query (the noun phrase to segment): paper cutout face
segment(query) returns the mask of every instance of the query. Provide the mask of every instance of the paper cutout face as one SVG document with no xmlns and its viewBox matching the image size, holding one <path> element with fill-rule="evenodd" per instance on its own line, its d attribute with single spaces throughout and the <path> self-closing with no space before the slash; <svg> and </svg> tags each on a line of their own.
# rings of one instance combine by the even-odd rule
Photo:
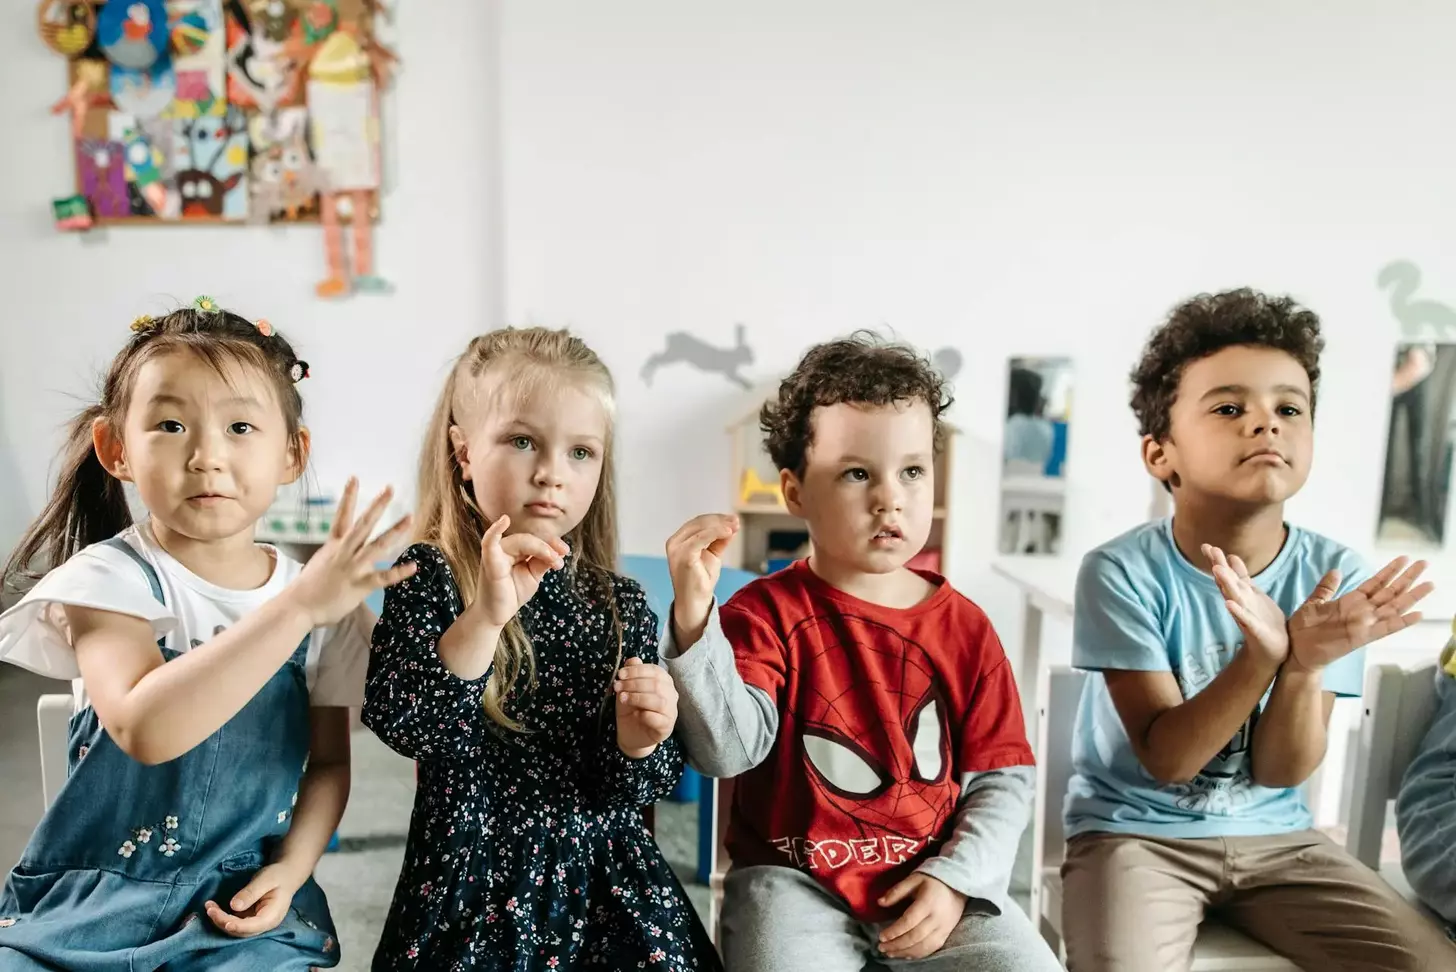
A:
<svg viewBox="0 0 1456 972">
<path fill-rule="evenodd" d="M 195 120 L 178 120 L 179 161 L 187 162 L 176 173 L 176 189 L 181 199 L 182 218 L 211 217 L 238 220 L 247 217 L 248 191 L 246 179 L 247 151 L 247 131 L 242 112 L 231 108 L 225 117 L 205 116 Z"/>
<path fill-rule="evenodd" d="M 227 99 L 231 104 L 246 107 L 259 107 L 266 111 L 282 106 L 300 104 L 302 92 L 300 67 L 286 51 L 284 41 L 271 39 L 261 31 L 259 22 L 254 21 L 252 34 L 229 16 L 226 22 L 228 44 L 226 58 L 227 82 Z"/>
<path fill-rule="evenodd" d="M 251 218 L 260 223 L 281 215 L 293 219 L 316 208 L 322 180 L 307 143 L 307 110 L 302 108 L 279 109 L 272 121 L 260 115 L 250 120 L 250 138 L 254 155 L 250 168 Z"/>
<path fill-rule="evenodd" d="M 101 7 L 97 21 L 97 38 L 104 53 L 115 66 L 136 71 L 145 71 L 160 62 L 169 61 L 168 14 L 163 0 L 111 0 Z"/>
<path fill-rule="evenodd" d="M 91 44 L 96 32 L 96 20 L 94 8 L 89 3 L 78 0 L 41 0 L 39 12 L 40 35 L 47 46 L 54 51 L 67 57 L 74 57 L 85 51 Z"/>
<path fill-rule="evenodd" d="M 287 40 L 298 20 L 298 12 L 293 3 L 288 0 L 252 0 L 249 13 L 254 20 L 254 32 L 275 43 L 281 43 Z"/>
<path fill-rule="evenodd" d="M 154 118 L 163 116 L 172 104 L 177 94 L 178 79 L 169 60 L 152 65 L 147 70 L 137 70 L 113 66 L 110 75 L 112 101 L 121 112 L 141 118 Z"/>
</svg>

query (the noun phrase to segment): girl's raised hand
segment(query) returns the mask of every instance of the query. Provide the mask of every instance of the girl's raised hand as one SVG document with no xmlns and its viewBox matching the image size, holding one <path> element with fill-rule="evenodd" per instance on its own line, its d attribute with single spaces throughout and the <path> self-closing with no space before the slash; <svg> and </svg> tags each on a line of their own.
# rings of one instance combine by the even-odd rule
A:
<svg viewBox="0 0 1456 972">
<path fill-rule="evenodd" d="M 510 524 L 509 516 L 501 515 L 489 527 L 482 538 L 481 549 L 482 562 L 475 606 L 485 624 L 504 628 L 525 603 L 534 595 L 547 571 L 564 566 L 564 558 L 569 551 L 568 545 L 559 538 L 544 539 L 533 534 L 525 533 L 504 536 Z"/>
<path fill-rule="evenodd" d="M 407 514 L 386 531 L 370 542 L 369 537 L 393 496 L 392 488 L 385 488 L 356 522 L 353 517 L 358 488 L 357 480 L 351 477 L 340 502 L 328 541 L 309 559 L 300 575 L 290 586 L 291 594 L 308 613 L 314 627 L 336 623 L 356 608 L 374 590 L 396 584 L 412 575 L 417 567 L 412 563 L 380 569 L 378 563 L 393 561 L 402 548 L 411 523 L 411 516 Z"/>
</svg>

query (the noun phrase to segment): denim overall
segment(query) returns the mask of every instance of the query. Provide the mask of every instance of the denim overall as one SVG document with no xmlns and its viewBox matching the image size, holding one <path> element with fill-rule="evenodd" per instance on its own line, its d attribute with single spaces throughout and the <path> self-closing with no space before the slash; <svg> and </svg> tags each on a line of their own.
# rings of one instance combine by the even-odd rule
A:
<svg viewBox="0 0 1456 972">
<path fill-rule="evenodd" d="M 295 895 L 292 908 L 277 928 L 253 938 L 232 938 L 213 925 L 203 907 L 209 899 L 230 912 L 229 901 L 269 859 L 270 852 L 288 829 L 310 739 L 309 701 L 304 668 L 308 638 L 243 709 L 213 735 L 180 757 L 156 766 L 147 766 L 126 755 L 102 728 L 91 706 L 71 718 L 67 779 L 0 893 L 0 971 L 54 969 L 83 972 L 307 970 L 337 965 L 340 955 L 324 894 L 311 877 Z M 155 570 L 123 540 L 109 541 L 141 565 L 158 600 L 164 600 Z M 167 663 L 180 653 L 162 648 Z"/>
</svg>

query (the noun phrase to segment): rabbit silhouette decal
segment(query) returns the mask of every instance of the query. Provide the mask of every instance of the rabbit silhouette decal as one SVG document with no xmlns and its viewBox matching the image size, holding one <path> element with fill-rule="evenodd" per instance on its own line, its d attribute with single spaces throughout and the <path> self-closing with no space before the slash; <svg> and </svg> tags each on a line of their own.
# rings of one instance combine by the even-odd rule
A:
<svg viewBox="0 0 1456 972">
<path fill-rule="evenodd" d="M 741 324 L 735 324 L 735 346 L 728 348 L 715 347 L 693 334 L 681 331 L 667 334 L 665 349 L 650 356 L 640 370 L 644 383 L 650 386 L 655 372 L 662 366 L 679 363 L 687 363 L 704 372 L 719 374 L 746 389 L 752 385 L 738 371 L 755 360 L 753 352 L 745 343 L 745 327 Z"/>
</svg>

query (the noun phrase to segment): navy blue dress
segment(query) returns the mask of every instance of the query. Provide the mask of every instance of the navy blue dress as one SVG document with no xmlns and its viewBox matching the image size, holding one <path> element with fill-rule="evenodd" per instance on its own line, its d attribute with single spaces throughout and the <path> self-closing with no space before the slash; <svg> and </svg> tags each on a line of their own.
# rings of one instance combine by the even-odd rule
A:
<svg viewBox="0 0 1456 972">
<path fill-rule="evenodd" d="M 683 771 L 684 753 L 672 737 L 641 761 L 626 758 L 616 744 L 614 707 L 608 693 L 619 651 L 609 606 L 569 567 L 549 573 L 519 616 L 536 652 L 537 684 L 508 703 L 509 712 L 530 731 L 510 733 L 491 721 L 480 704 L 487 678 L 465 682 L 443 668 L 436 643 L 463 607 L 454 577 L 438 548 L 417 543 L 398 561 L 418 563 L 417 575 L 387 590 L 381 618 L 374 631 L 363 720 L 387 745 L 418 762 L 418 786 L 405 859 L 373 970 L 562 970 L 579 968 L 688 970 L 721 969 L 716 952 L 676 878 L 644 824 L 641 809 L 670 793 Z M 657 663 L 657 621 L 637 583 L 615 576 L 614 597 L 626 656 Z"/>
</svg>

